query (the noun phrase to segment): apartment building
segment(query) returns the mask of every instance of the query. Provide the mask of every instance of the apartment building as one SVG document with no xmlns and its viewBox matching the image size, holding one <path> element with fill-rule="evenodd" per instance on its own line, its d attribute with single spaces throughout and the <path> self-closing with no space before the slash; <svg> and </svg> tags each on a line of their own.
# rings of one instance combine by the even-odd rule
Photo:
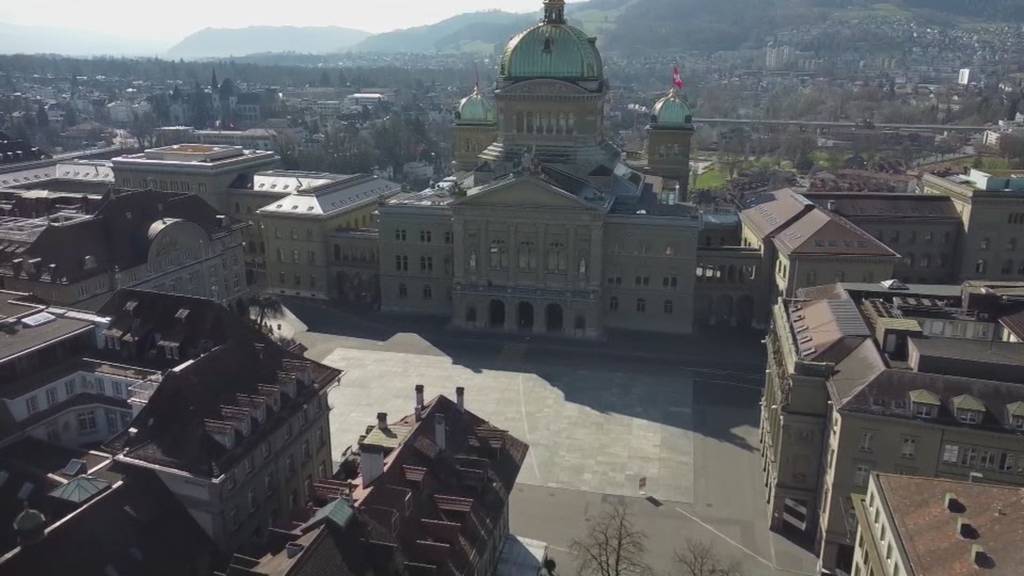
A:
<svg viewBox="0 0 1024 576">
<path fill-rule="evenodd" d="M 378 413 L 376 425 L 370 425 L 359 443 L 359 474 L 351 481 L 335 483 L 342 496 L 313 512 L 296 529 L 275 531 L 262 555 L 233 558 L 226 575 L 311 576 L 328 566 L 331 573 L 374 574 L 494 574 L 509 528 L 509 498 L 529 447 L 508 433 L 479 418 L 466 407 L 463 388 L 457 388 L 455 401 L 442 395 L 425 402 L 423 386 L 416 386 L 414 413 L 392 422 L 385 413 Z"/>
<path fill-rule="evenodd" d="M 1017 313 L 1024 304 L 1019 283 L 968 282 L 961 286 L 925 286 L 889 282 L 837 284 L 800 290 L 794 299 L 780 299 L 773 310 L 772 328 L 766 340 L 769 359 L 762 410 L 761 439 L 765 481 L 773 528 L 815 544 L 823 567 L 851 569 L 856 523 L 851 494 L 864 494 L 871 471 L 965 479 L 978 474 L 994 482 L 1024 485 L 1024 452 L 1021 434 L 1024 430 L 1024 350 L 1019 343 L 999 341 L 1000 318 Z"/>
<path fill-rule="evenodd" d="M 1024 549 L 1020 544 L 1024 503 L 1020 487 L 946 479 L 878 473 L 871 473 L 866 494 L 853 496 L 858 525 L 852 576 L 959 576 L 964 574 L 981 573 L 1001 576 L 1019 573 L 1024 560 Z"/>
<path fill-rule="evenodd" d="M 223 339 L 201 339 L 186 350 L 194 357 L 165 371 L 159 386 L 151 392 L 130 426 L 102 445 L 121 465 L 154 473 L 183 504 L 220 551 L 229 554 L 251 540 L 263 538 L 269 526 L 288 525 L 290 515 L 312 499 L 317 482 L 332 475 L 326 389 L 337 382 L 342 373 L 287 351 L 227 311 L 207 308 L 179 308 L 165 301 L 165 295 L 149 294 L 137 301 L 130 292 L 115 304 L 136 310 L 145 305 L 155 306 L 185 320 L 212 322 L 209 329 L 225 331 Z M 130 323 L 120 336 L 115 325 L 103 333 L 124 354 L 149 356 L 132 343 L 147 343 L 172 358 L 183 351 L 176 332 L 143 321 Z"/>
</svg>

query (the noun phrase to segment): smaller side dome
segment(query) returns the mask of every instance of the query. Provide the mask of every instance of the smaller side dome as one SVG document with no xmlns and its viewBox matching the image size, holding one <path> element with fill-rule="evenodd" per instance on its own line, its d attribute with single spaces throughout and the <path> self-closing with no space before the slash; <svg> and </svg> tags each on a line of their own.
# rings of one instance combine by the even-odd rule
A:
<svg viewBox="0 0 1024 576">
<path fill-rule="evenodd" d="M 686 102 L 680 95 L 677 89 L 673 88 L 667 95 L 656 102 L 652 110 L 651 121 L 652 127 L 671 128 L 687 128 L 692 126 L 692 112 L 689 106 Z"/>
<path fill-rule="evenodd" d="M 26 545 L 41 540 L 45 532 L 46 520 L 44 515 L 40 512 L 31 508 L 26 504 L 24 509 L 15 519 L 13 523 L 13 527 L 17 535 L 18 539 L 20 545 Z"/>
<path fill-rule="evenodd" d="M 478 87 L 474 87 L 474 92 L 460 101 L 456 115 L 456 120 L 459 123 L 476 124 L 490 124 L 496 122 L 496 113 L 494 104 L 490 101 L 480 92 Z"/>
</svg>

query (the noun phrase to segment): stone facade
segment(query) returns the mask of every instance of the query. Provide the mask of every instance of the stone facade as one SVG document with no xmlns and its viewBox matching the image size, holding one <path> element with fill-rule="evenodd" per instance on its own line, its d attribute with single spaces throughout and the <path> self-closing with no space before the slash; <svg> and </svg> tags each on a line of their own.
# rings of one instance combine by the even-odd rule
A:
<svg viewBox="0 0 1024 576">
<path fill-rule="evenodd" d="M 956 253 L 958 264 L 956 271 L 958 279 L 1024 280 L 1024 194 L 1024 179 L 1004 176 L 998 177 L 973 169 L 968 176 L 944 177 L 925 173 L 920 180 L 920 193 L 949 196 L 961 218 L 960 239 Z"/>
</svg>

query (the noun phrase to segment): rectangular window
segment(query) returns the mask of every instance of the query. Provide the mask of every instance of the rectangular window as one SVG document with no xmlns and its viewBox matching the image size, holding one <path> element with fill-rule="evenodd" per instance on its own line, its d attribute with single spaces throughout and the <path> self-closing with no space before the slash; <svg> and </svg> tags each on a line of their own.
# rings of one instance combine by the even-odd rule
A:
<svg viewBox="0 0 1024 576">
<path fill-rule="evenodd" d="M 871 444 L 873 439 L 873 432 L 862 432 L 859 447 L 860 452 L 871 452 L 872 450 Z"/>
<path fill-rule="evenodd" d="M 916 439 L 908 437 L 904 437 L 902 440 L 901 456 L 905 458 L 914 458 L 916 451 Z"/>
<path fill-rule="evenodd" d="M 69 397 L 74 395 L 76 391 L 76 384 L 74 380 L 69 380 L 65 382 L 65 386 L 66 396 Z"/>
<path fill-rule="evenodd" d="M 119 425 L 118 414 L 113 410 L 105 409 L 105 417 L 107 425 L 107 429 L 108 433 L 113 434 L 117 433 L 119 430 Z"/>
<path fill-rule="evenodd" d="M 86 433 L 94 431 L 97 428 L 95 412 L 91 410 L 90 411 L 80 412 L 77 415 L 78 431 L 81 433 Z"/>
<path fill-rule="evenodd" d="M 39 410 L 38 401 L 37 397 L 33 394 L 25 399 L 27 413 L 31 415 Z"/>
<path fill-rule="evenodd" d="M 57 403 L 58 399 L 58 393 L 56 388 L 51 387 L 46 390 L 47 404 L 47 408 Z"/>
<path fill-rule="evenodd" d="M 420 237 L 422 243 L 432 243 L 432 230 L 421 230 Z"/>
<path fill-rule="evenodd" d="M 854 481 L 855 485 L 863 487 L 867 485 L 868 479 L 870 473 L 870 469 L 867 465 L 857 464 L 854 476 Z"/>
</svg>

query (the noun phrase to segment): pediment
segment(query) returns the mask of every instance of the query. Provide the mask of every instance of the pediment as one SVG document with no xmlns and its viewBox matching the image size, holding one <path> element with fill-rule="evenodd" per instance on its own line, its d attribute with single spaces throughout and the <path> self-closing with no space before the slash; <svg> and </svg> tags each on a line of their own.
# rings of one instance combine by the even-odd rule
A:
<svg viewBox="0 0 1024 576">
<path fill-rule="evenodd" d="M 460 205 L 469 207 L 500 206 L 527 208 L 574 209 L 594 210 L 596 207 L 549 183 L 531 176 L 524 176 L 513 180 L 485 185 L 476 190 L 471 190 L 467 196 L 459 201 Z"/>
</svg>

